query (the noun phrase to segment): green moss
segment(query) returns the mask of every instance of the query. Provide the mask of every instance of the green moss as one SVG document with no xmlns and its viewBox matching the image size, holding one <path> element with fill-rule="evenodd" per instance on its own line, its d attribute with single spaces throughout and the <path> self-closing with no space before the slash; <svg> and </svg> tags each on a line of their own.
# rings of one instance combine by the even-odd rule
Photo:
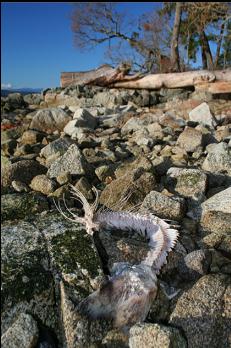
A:
<svg viewBox="0 0 231 348">
<path fill-rule="evenodd" d="M 64 234 L 60 234 L 53 237 L 51 242 L 52 246 L 52 253 L 56 263 L 61 269 L 65 273 L 70 273 L 74 272 L 78 269 L 78 265 L 80 265 L 81 269 L 86 269 L 89 273 L 90 276 L 94 278 L 99 275 L 98 270 L 100 266 L 99 261 L 93 248 L 91 239 L 82 228 L 75 227 L 70 230 L 66 230 Z"/>
<path fill-rule="evenodd" d="M 8 258 L 7 261 L 2 264 L 2 299 L 1 308 L 3 309 L 6 302 L 9 303 L 10 300 L 11 306 L 22 301 L 26 301 L 29 302 L 36 294 L 39 295 L 45 290 L 50 288 L 53 281 L 51 273 L 43 268 L 41 262 L 45 257 L 44 251 L 40 250 L 35 250 L 17 257 L 13 256 Z"/>
<path fill-rule="evenodd" d="M 9 220 L 22 219 L 26 217 L 31 214 L 45 210 L 49 207 L 45 199 L 40 195 L 32 193 L 14 193 L 12 194 L 7 194 L 2 196 L 1 213 L 1 221 Z"/>
</svg>

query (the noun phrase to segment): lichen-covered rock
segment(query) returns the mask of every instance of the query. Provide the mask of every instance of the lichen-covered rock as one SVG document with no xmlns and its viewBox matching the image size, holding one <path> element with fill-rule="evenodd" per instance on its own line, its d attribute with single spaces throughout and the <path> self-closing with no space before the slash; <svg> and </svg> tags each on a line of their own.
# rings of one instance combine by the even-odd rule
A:
<svg viewBox="0 0 231 348">
<path fill-rule="evenodd" d="M 174 197 L 170 197 L 156 191 L 151 191 L 145 198 L 142 204 L 141 209 L 143 211 L 152 213 L 162 218 L 170 219 L 179 221 L 183 218 L 184 214 L 184 201 L 181 199 L 175 199 Z"/>
<path fill-rule="evenodd" d="M 190 127 L 186 127 L 182 133 L 180 135 L 177 140 L 177 145 L 178 145 L 183 148 L 188 152 L 193 152 L 197 150 L 201 145 L 202 147 L 202 141 L 203 137 L 201 132 L 195 129 Z"/>
<path fill-rule="evenodd" d="M 211 232 L 220 232 L 218 233 L 227 232 L 231 232 L 231 187 L 214 195 L 204 202 L 202 203 L 201 208 L 201 214 L 200 223 L 204 230 Z"/>
<path fill-rule="evenodd" d="M 23 313 L 21 313 L 16 320 L 8 330 L 2 335 L 1 340 L 1 344 L 2 348 L 20 348 L 18 347 L 25 348 L 31 348 L 35 347 L 38 339 L 39 332 L 38 327 L 36 322 L 31 315 Z"/>
<path fill-rule="evenodd" d="M 55 131 L 62 131 L 67 123 L 71 120 L 71 118 L 65 111 L 60 108 L 48 108 L 46 109 L 42 109 L 38 111 L 37 111 L 32 120 L 30 126 L 31 129 L 42 131 L 47 133 L 51 133 Z"/>
<path fill-rule="evenodd" d="M 53 268 L 61 274 L 63 279 L 68 283 L 75 286 L 76 293 L 79 300 L 87 295 L 98 286 L 102 278 L 102 274 L 99 257 L 94 246 L 93 239 L 86 232 L 83 226 L 71 223 L 58 213 L 56 212 L 45 214 L 43 217 L 36 220 L 36 225 L 41 231 L 47 242 L 48 250 Z"/>
<path fill-rule="evenodd" d="M 213 173 L 218 173 L 225 174 L 231 176 L 231 153 L 229 148 L 227 144 L 223 142 L 222 142 L 218 144 L 212 144 L 208 145 L 206 149 L 207 149 L 208 153 L 202 165 L 202 169 Z"/>
<path fill-rule="evenodd" d="M 50 179 L 45 175 L 38 175 L 33 178 L 30 184 L 31 190 L 32 188 L 35 192 L 36 191 L 43 193 L 44 195 L 48 195 L 54 191 L 57 186 L 56 182 L 54 180 Z"/>
<path fill-rule="evenodd" d="M 209 274 L 200 278 L 193 287 L 186 291 L 180 296 L 170 317 L 170 323 L 182 329 L 187 339 L 188 344 L 188 348 L 192 348 L 196 347 L 201 348 L 207 348 L 228 347 L 230 344 L 230 299 L 227 292 L 231 283 L 228 276 L 217 274 Z"/>
<path fill-rule="evenodd" d="M 205 198 L 205 194 L 207 186 L 207 175 L 198 169 L 179 168 L 173 167 L 168 170 L 167 175 L 167 180 L 168 186 L 172 192 L 176 192 L 182 196 L 190 199 L 196 202 L 202 202 Z"/>
<path fill-rule="evenodd" d="M 31 223 L 22 221 L 15 223 L 5 223 L 2 228 L 1 238 L 2 252 L 2 300 L 1 304 L 2 318 L 2 332 L 4 333 L 13 323 L 16 317 L 19 313 L 28 312 L 35 317 L 40 319 L 43 324 L 54 329 L 57 325 L 57 312 L 55 308 L 54 289 L 54 285 L 52 275 L 49 269 L 49 259 L 45 243 L 43 237 L 37 228 Z"/>
<path fill-rule="evenodd" d="M 185 340 L 181 335 L 179 330 L 176 328 L 164 326 L 165 325 L 143 323 L 145 324 L 137 324 L 133 326 L 130 330 L 129 337 L 129 348 L 151 348 L 155 347 L 168 348 L 186 348 L 187 344 Z"/>
<path fill-rule="evenodd" d="M 205 249 L 205 250 L 199 249 L 201 250 L 195 250 L 185 256 L 183 260 L 180 260 L 180 263 L 178 267 L 179 272 L 183 279 L 190 280 L 195 280 L 206 274 L 209 270 L 209 269 L 211 262 L 211 256 L 210 251 Z"/>
<path fill-rule="evenodd" d="M 9 220 L 22 219 L 33 216 L 35 214 L 49 209 L 47 200 L 42 196 L 36 193 L 30 192 L 32 193 L 14 193 L 6 194 L 2 195 L 1 208 L 1 221 Z"/>
<path fill-rule="evenodd" d="M 63 138 L 59 138 L 51 142 L 47 145 L 41 150 L 40 155 L 46 158 L 56 155 L 58 156 L 62 156 L 68 149 L 71 144 L 73 144 L 73 142 L 70 138 L 66 137 L 61 137 Z"/>
<path fill-rule="evenodd" d="M 75 175 L 90 175 L 91 173 L 90 166 L 85 159 L 85 158 L 82 154 L 77 145 L 73 144 L 72 144 L 64 154 L 52 163 L 47 173 L 47 177 L 54 178 L 60 175 L 65 173 L 69 173 Z"/>
</svg>

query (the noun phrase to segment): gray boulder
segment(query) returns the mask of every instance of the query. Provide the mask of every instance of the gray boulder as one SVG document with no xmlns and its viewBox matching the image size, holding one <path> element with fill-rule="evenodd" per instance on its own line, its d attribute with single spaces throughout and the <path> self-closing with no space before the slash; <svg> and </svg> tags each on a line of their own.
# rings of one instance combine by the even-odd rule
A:
<svg viewBox="0 0 231 348">
<path fill-rule="evenodd" d="M 7 331 L 2 335 L 1 340 L 2 348 L 19 348 L 17 347 L 26 348 L 31 348 L 35 347 L 38 340 L 39 332 L 38 327 L 36 322 L 31 315 L 23 313 L 21 313 L 18 317 L 17 319 Z"/>
<path fill-rule="evenodd" d="M 54 180 L 48 178 L 46 175 L 42 174 L 42 175 L 35 176 L 32 180 L 30 184 L 31 190 L 32 188 L 35 192 L 36 191 L 43 193 L 41 194 L 48 195 L 54 191 L 57 185 Z"/>
<path fill-rule="evenodd" d="M 40 153 L 40 156 L 47 158 L 54 155 L 61 156 L 66 152 L 71 144 L 73 144 L 73 142 L 70 138 L 66 137 L 62 137 L 64 138 L 59 138 L 51 142 L 42 149 Z"/>
<path fill-rule="evenodd" d="M 1 234 L 2 256 L 2 332 L 4 333 L 12 326 L 15 319 L 19 314 L 28 312 L 32 315 L 41 320 L 43 324 L 54 329 L 58 325 L 57 316 L 57 312 L 54 306 L 55 301 L 54 296 L 54 284 L 51 273 L 49 270 L 49 260 L 44 239 L 40 232 L 33 224 L 23 221 L 21 222 L 17 221 L 17 223 L 7 223 L 3 225 Z"/>
<path fill-rule="evenodd" d="M 75 126 L 78 127 L 84 127 L 92 129 L 96 128 L 96 127 L 98 123 L 98 119 L 92 115 L 89 111 L 85 109 L 80 108 L 75 111 L 73 118 L 76 122 Z"/>
<path fill-rule="evenodd" d="M 202 171 L 198 169 L 182 168 L 173 167 L 168 170 L 167 175 L 167 183 L 169 188 L 172 192 L 176 192 L 182 196 L 186 198 L 190 199 L 191 202 L 202 202 L 205 198 L 206 189 L 207 185 L 207 178 L 206 174 Z"/>
<path fill-rule="evenodd" d="M 151 191 L 145 198 L 142 204 L 141 209 L 143 211 L 148 213 L 149 212 L 155 214 L 161 218 L 176 220 L 178 221 L 182 219 L 184 215 L 184 200 L 180 199 L 175 199 L 174 197 L 170 197 L 156 191 Z"/>
<path fill-rule="evenodd" d="M 189 120 L 213 127 L 216 125 L 216 121 L 211 112 L 209 107 L 207 103 L 203 102 L 191 111 L 189 113 Z"/>
<path fill-rule="evenodd" d="M 24 101 L 29 104 L 34 105 L 39 105 L 43 100 L 43 98 L 41 94 L 33 93 L 31 94 L 27 94 L 23 96 Z"/>
<path fill-rule="evenodd" d="M 199 249 L 201 250 L 195 250 L 185 256 L 183 260 L 180 260 L 178 268 L 180 274 L 183 279 L 188 280 L 195 280 L 208 273 L 211 262 L 211 255 L 209 251 L 209 250 L 204 249 L 206 250 Z"/>
<path fill-rule="evenodd" d="M 32 120 L 30 126 L 30 128 L 48 133 L 51 133 L 55 131 L 62 131 L 67 123 L 71 120 L 71 118 L 65 111 L 60 108 L 49 108 L 45 109 L 42 109 L 38 111 L 37 111 Z"/>
<path fill-rule="evenodd" d="M 180 331 L 176 328 L 164 326 L 165 325 L 143 323 L 145 324 L 137 324 L 133 326 L 130 330 L 129 335 L 129 348 L 152 348 L 156 347 L 167 348 L 186 348 L 187 344 L 185 340 L 181 335 Z"/>
<path fill-rule="evenodd" d="M 184 149 L 188 152 L 193 152 L 197 150 L 201 145 L 202 147 L 202 133 L 199 131 L 195 129 L 190 127 L 186 127 L 182 133 L 180 135 L 177 140 L 177 145 Z"/>
<path fill-rule="evenodd" d="M 183 293 L 177 301 L 170 318 L 170 324 L 177 326 L 183 330 L 187 339 L 188 344 L 188 348 L 208 348 L 229 347 L 230 331 L 230 280 L 228 276 L 217 274 L 209 274 L 200 278 L 193 287 Z"/>
<path fill-rule="evenodd" d="M 91 173 L 90 166 L 87 162 L 76 144 L 72 144 L 64 154 L 52 163 L 47 173 L 47 177 L 54 178 L 58 176 L 63 174 L 68 173 L 81 176 L 84 175 L 90 175 Z"/>
<path fill-rule="evenodd" d="M 214 195 L 204 202 L 202 203 L 201 208 L 201 214 L 200 223 L 204 230 L 211 232 L 216 232 L 216 231 L 220 233 L 225 232 L 231 232 L 231 187 L 230 187 Z"/>
<path fill-rule="evenodd" d="M 25 107 L 27 104 L 24 100 L 22 95 L 19 93 L 10 93 L 7 98 L 8 103 L 11 109 L 13 108 L 14 109 Z"/>
<path fill-rule="evenodd" d="M 202 169 L 210 172 L 215 173 L 227 174 L 231 176 L 231 153 L 229 148 L 227 144 L 223 142 L 222 142 L 218 144 L 212 144 L 208 145 L 206 149 L 208 153 L 202 165 Z"/>
<path fill-rule="evenodd" d="M 20 181 L 26 184 L 30 183 L 34 176 L 41 174 L 45 174 L 47 170 L 47 168 L 36 161 L 32 160 L 23 160 L 19 161 L 9 165 L 2 170 L 2 186 L 5 187 L 10 186 L 13 180 Z"/>
</svg>

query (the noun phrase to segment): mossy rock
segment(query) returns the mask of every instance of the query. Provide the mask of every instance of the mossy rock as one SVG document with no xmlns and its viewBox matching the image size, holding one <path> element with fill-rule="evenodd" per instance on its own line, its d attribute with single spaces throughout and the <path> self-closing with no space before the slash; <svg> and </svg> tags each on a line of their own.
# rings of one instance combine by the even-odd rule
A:
<svg viewBox="0 0 231 348">
<path fill-rule="evenodd" d="M 1 270 L 2 276 L 2 299 L 1 303 L 2 319 L 2 327 L 4 332 L 11 324 L 19 313 L 28 311 L 34 316 L 40 319 L 46 325 L 55 328 L 57 325 L 57 314 L 54 306 L 55 302 L 54 295 L 54 283 L 52 274 L 49 270 L 49 258 L 44 240 L 38 229 L 28 222 L 18 221 L 14 223 L 10 222 L 4 223 L 2 227 L 1 239 L 2 249 L 2 266 Z"/>
<path fill-rule="evenodd" d="M 35 222 L 47 240 L 48 249 L 53 267 L 69 285 L 73 286 L 77 295 L 78 299 L 84 298 L 86 296 L 95 289 L 97 288 L 102 279 L 103 275 L 101 268 L 101 262 L 94 245 L 92 237 L 87 234 L 84 227 L 76 223 L 72 223 L 66 220 L 57 212 L 50 212 L 41 217 L 39 216 Z"/>
<path fill-rule="evenodd" d="M 41 195 L 33 193 L 18 193 L 6 194 L 2 195 L 1 214 L 1 221 L 9 220 L 22 219 L 33 215 L 33 214 L 41 212 L 48 209 L 48 203 L 45 197 Z"/>
</svg>

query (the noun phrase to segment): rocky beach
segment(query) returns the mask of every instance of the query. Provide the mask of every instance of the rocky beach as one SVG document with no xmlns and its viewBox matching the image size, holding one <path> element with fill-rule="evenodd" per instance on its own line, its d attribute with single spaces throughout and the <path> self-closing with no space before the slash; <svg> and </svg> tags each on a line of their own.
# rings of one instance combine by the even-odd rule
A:
<svg viewBox="0 0 231 348">
<path fill-rule="evenodd" d="M 194 91 L 194 87 L 169 89 L 165 88 L 155 91 L 77 85 L 68 87 L 43 90 L 40 94 L 27 94 L 13 93 L 1 98 L 1 173 L 2 203 L 1 208 L 2 230 L 2 348 L 76 348 L 80 347 L 183 348 L 225 348 L 231 345 L 231 108 L 231 94 L 214 95 L 204 91 Z M 147 243 L 121 230 L 110 233 L 103 231 L 92 237 L 87 234 L 83 226 L 67 221 L 57 210 L 54 202 L 60 201 L 64 211 L 63 196 L 69 209 L 81 216 L 83 207 L 71 197 L 69 184 L 73 185 L 84 194 L 89 202 L 94 202 L 93 186 L 97 188 L 100 195 L 100 204 L 114 210 L 135 208 L 140 213 L 152 213 L 161 218 L 175 221 L 179 226 L 179 237 L 174 250 L 169 253 L 168 262 L 157 277 L 161 283 L 145 322 L 134 325 L 126 332 L 113 328 L 110 322 L 105 320 L 90 321 L 78 312 L 77 304 L 97 289 L 116 262 L 127 262 L 134 264 L 141 261 L 148 250 Z"/>
</svg>

